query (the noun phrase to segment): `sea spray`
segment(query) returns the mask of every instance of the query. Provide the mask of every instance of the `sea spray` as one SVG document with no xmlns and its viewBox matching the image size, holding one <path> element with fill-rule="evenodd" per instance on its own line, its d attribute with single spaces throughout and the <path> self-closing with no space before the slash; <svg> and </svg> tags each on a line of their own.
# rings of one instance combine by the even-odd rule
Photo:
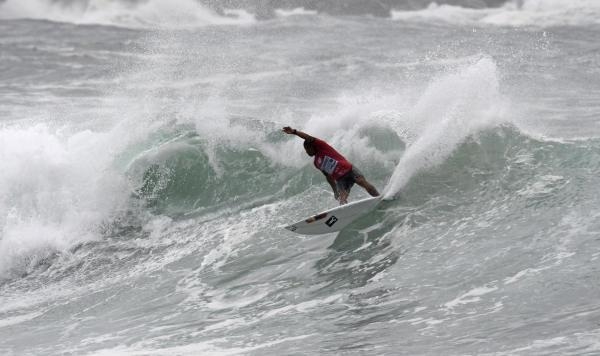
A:
<svg viewBox="0 0 600 356">
<path fill-rule="evenodd" d="M 384 198 L 392 198 L 404 187 L 415 174 L 443 162 L 464 139 L 483 129 L 494 125 L 501 121 L 501 113 L 503 106 L 503 99 L 499 91 L 499 84 L 496 63 L 490 58 L 484 57 L 454 73 L 435 79 L 417 103 L 410 116 L 409 123 L 417 134 L 416 140 L 406 149 L 384 191 Z"/>
</svg>

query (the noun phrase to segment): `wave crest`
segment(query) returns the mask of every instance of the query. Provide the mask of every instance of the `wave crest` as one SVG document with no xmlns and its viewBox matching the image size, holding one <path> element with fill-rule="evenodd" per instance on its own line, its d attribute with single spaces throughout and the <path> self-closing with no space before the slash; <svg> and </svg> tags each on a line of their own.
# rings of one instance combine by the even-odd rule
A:
<svg viewBox="0 0 600 356">
<path fill-rule="evenodd" d="M 109 25 L 132 28 L 181 28 L 214 25 L 238 25 L 254 23 L 255 20 L 253 16 L 241 10 L 226 11 L 221 15 L 193 0 L 174 0 L 170 1 L 152 0 L 141 2 L 132 2 L 93 0 L 83 2 L 75 1 L 26 0 L 6 0 L 0 7 L 0 19 L 38 19 L 79 24 L 94 24 Z"/>
<path fill-rule="evenodd" d="M 426 22 L 437 21 L 452 24 L 471 25 L 478 24 L 482 25 L 515 26 L 549 27 L 556 26 L 582 26 L 600 24 L 600 2 L 590 0 L 514 0 L 499 8 L 488 8 L 476 9 L 444 4 L 439 5 L 434 2 L 424 9 L 415 11 L 391 11 L 392 19 L 400 21 L 422 21 Z"/>
</svg>

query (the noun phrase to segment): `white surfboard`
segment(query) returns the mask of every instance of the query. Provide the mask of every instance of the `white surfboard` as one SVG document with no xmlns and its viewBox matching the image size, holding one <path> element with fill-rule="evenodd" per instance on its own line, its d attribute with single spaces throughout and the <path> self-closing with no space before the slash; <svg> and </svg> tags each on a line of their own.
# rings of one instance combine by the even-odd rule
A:
<svg viewBox="0 0 600 356">
<path fill-rule="evenodd" d="M 310 217 L 285 227 L 285 228 L 298 234 L 313 235 L 329 233 L 338 231 L 345 227 L 359 217 L 374 209 L 381 200 L 381 196 L 377 197 L 372 197 L 346 204 L 326 211 Z"/>
</svg>

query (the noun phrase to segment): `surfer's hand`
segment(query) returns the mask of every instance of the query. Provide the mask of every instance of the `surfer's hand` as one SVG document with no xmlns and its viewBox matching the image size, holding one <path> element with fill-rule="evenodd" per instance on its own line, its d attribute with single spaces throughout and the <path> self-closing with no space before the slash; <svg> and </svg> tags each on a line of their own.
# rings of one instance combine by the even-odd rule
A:
<svg viewBox="0 0 600 356">
<path fill-rule="evenodd" d="M 285 127 L 281 130 L 287 134 L 294 134 L 296 130 L 295 130 L 288 126 Z"/>
</svg>

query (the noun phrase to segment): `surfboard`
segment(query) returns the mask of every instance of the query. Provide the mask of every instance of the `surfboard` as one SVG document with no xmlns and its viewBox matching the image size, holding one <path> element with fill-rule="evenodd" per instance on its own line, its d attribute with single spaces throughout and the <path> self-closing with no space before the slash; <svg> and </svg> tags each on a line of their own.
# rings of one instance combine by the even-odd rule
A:
<svg viewBox="0 0 600 356">
<path fill-rule="evenodd" d="M 286 229 L 299 234 L 310 235 L 324 234 L 339 231 L 361 216 L 367 213 L 375 208 L 381 200 L 381 196 L 377 197 L 371 197 L 346 204 L 320 213 L 307 218 L 285 227 Z"/>
</svg>

